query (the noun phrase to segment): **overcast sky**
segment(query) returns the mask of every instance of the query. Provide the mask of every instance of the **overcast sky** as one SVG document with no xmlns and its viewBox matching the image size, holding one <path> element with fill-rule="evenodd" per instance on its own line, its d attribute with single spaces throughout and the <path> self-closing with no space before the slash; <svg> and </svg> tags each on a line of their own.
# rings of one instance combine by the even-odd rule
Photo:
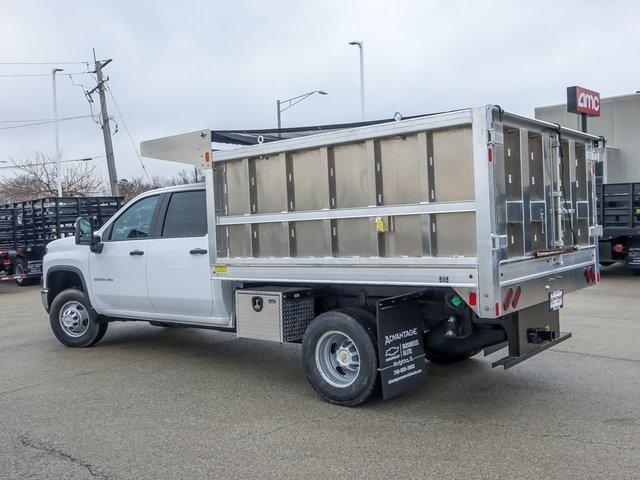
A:
<svg viewBox="0 0 640 480">
<path fill-rule="evenodd" d="M 100 58 L 114 59 L 105 70 L 121 115 L 109 97 L 108 107 L 120 129 L 113 137 L 118 174 L 122 178 L 144 174 L 123 125 L 126 121 L 137 148 L 142 140 L 206 128 L 264 128 L 276 125 L 276 101 L 317 89 L 327 90 L 328 96 L 314 96 L 283 114 L 283 126 L 359 121 L 359 73 L 357 48 L 346 44 L 353 39 L 365 41 L 366 98 L 368 119 L 392 117 L 395 111 L 408 115 L 495 103 L 512 112 L 533 116 L 534 107 L 565 102 L 565 87 L 576 84 L 600 91 L 604 97 L 640 91 L 640 3 L 635 1 L 335 1 L 140 1 L 0 0 L 0 62 L 64 62 L 92 60 L 92 47 Z M 36 150 L 53 157 L 54 141 L 52 124 L 13 129 L 8 121 L 52 118 L 51 76 L 5 77 L 20 74 L 49 74 L 53 65 L 0 65 L 0 71 L 0 161 L 33 157 Z M 101 130 L 89 117 L 60 123 L 61 148 L 66 159 L 105 154 Z M 87 116 L 91 111 L 80 86 L 74 86 L 67 75 L 58 77 L 59 117 Z M 182 167 L 168 162 L 144 159 L 150 175 L 171 176 Z M 75 75 L 72 80 L 90 90 L 95 84 L 91 75 Z M 86 65 L 59 65 L 70 73 L 86 71 Z M 105 158 L 94 160 L 100 172 L 106 176 Z"/>
</svg>

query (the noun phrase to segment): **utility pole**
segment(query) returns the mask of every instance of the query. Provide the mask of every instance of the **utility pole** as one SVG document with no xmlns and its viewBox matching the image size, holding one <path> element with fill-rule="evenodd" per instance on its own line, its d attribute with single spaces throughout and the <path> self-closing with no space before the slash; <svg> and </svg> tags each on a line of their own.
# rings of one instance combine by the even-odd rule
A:
<svg viewBox="0 0 640 480">
<path fill-rule="evenodd" d="M 100 99 L 102 127 L 110 186 L 112 196 L 119 196 L 119 189 L 117 175 L 114 158 L 113 149 L 109 119 L 107 108 L 104 83 L 109 79 L 104 80 L 103 76 L 102 69 L 113 60 L 109 59 L 103 61 L 96 59 L 95 50 L 93 48 L 93 53 L 95 65 L 95 73 L 97 77 L 98 84 L 94 89 L 87 93 L 89 97 L 97 90 Z"/>
<path fill-rule="evenodd" d="M 60 68 L 54 68 L 52 71 L 53 104 L 54 121 L 55 151 L 56 172 L 57 190 L 58 197 L 62 197 L 62 167 L 60 161 L 59 134 L 58 123 L 57 95 L 56 88 L 56 73 L 64 70 Z"/>
</svg>

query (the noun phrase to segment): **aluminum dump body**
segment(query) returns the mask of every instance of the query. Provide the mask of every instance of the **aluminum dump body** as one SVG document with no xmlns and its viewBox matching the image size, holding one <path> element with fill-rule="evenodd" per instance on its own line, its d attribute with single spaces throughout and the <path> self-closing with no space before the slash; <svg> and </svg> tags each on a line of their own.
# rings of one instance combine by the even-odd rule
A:
<svg viewBox="0 0 640 480">
<path fill-rule="evenodd" d="M 569 291 L 588 286 L 587 269 L 597 278 L 594 164 L 600 157 L 599 138 L 543 122 L 509 114 L 490 106 L 352 128 L 211 152 L 210 139 L 202 132 L 144 142 L 141 150 L 148 156 L 205 165 L 207 171 L 212 278 L 230 281 L 424 286 L 446 286 L 456 289 L 481 318 L 493 318 L 548 300 L 549 289 Z M 513 291 L 519 287 L 518 302 L 512 303 Z M 509 302 L 504 301 L 511 288 Z"/>
</svg>

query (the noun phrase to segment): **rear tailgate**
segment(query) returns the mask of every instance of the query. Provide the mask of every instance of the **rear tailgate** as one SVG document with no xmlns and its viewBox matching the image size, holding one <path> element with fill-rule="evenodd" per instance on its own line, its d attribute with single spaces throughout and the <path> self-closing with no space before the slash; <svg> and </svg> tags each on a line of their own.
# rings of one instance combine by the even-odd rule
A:
<svg viewBox="0 0 640 480">
<path fill-rule="evenodd" d="M 595 189 L 595 162 L 600 161 L 601 142 L 594 136 L 509 114 L 501 114 L 494 118 L 493 128 L 494 186 L 497 238 L 494 247 L 499 250 L 497 257 L 498 296 L 495 303 L 495 315 L 499 316 L 549 301 L 550 308 L 560 308 L 565 294 L 597 283 L 599 276 L 597 256 L 597 223 Z"/>
</svg>

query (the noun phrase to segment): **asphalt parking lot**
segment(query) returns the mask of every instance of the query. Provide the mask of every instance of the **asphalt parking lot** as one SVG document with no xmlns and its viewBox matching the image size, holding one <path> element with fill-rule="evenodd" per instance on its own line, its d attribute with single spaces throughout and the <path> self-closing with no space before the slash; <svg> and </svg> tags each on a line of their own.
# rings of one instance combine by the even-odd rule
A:
<svg viewBox="0 0 640 480">
<path fill-rule="evenodd" d="M 235 338 L 229 334 L 198 330 L 157 328 L 144 323 L 112 324 L 104 339 L 92 349 L 69 349 L 58 343 L 51 333 L 39 297 L 39 287 L 20 288 L 0 283 L 0 477 L 15 479 L 302 478 L 519 478 L 640 478 L 640 280 L 615 266 L 605 271 L 600 286 L 566 296 L 562 328 L 573 332 L 574 338 L 508 371 L 490 368 L 491 357 L 478 357 L 450 367 L 429 365 L 428 383 L 422 390 L 384 403 L 378 399 L 354 409 L 335 407 L 319 400 L 303 377 L 298 345 L 284 346 Z"/>
</svg>

